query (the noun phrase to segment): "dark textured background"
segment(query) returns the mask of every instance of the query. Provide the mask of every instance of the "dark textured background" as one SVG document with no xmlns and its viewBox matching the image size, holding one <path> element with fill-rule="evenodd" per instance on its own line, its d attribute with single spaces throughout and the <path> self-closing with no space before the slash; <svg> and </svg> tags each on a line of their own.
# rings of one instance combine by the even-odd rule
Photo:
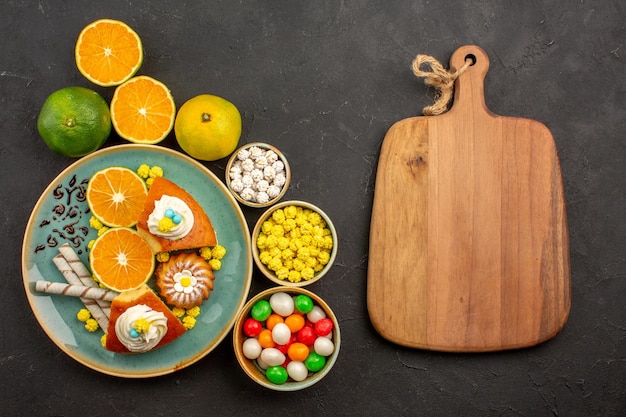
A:
<svg viewBox="0 0 626 417">
<path fill-rule="evenodd" d="M 449 2 L 368 0 L 272 1 L 122 1 L 92 2 L 5 0 L 0 4 L 1 53 L 0 62 L 0 170 L 2 227 L 0 297 L 0 356 L 1 416 L 317 415 L 622 416 L 626 402 L 626 285 L 625 166 L 626 96 L 625 69 L 626 11 L 622 0 L 490 1 Z M 24 294 L 20 267 L 21 243 L 28 216 L 42 191 L 55 176 L 73 161 L 51 153 L 36 132 L 36 117 L 45 98 L 54 90 L 71 85 L 91 86 L 110 100 L 112 90 L 93 86 L 76 70 L 73 54 L 76 37 L 83 26 L 100 17 L 118 18 L 130 24 L 142 37 L 146 54 L 140 73 L 153 76 L 169 86 L 178 105 L 200 93 L 218 94 L 237 104 L 245 120 L 242 142 L 267 141 L 285 151 L 293 168 L 292 184 L 285 198 L 307 200 L 327 211 L 341 234 L 337 262 L 328 277 L 310 287 L 333 307 L 342 325 L 343 344 L 337 365 L 322 383 L 296 394 L 268 391 L 248 380 L 235 361 L 230 337 L 199 363 L 173 374 L 146 380 L 126 380 L 99 374 L 70 359 L 48 339 L 33 316 Z M 491 56 L 491 67 L 485 83 L 487 106 L 495 113 L 541 120 L 552 130 L 561 159 L 570 228 L 572 280 L 572 309 L 568 323 L 557 337 L 539 346 L 516 351 L 484 354 L 446 354 L 401 348 L 384 340 L 371 328 L 366 309 L 366 268 L 368 256 L 368 235 L 376 167 L 381 141 L 393 122 L 421 114 L 422 107 L 432 102 L 434 92 L 413 76 L 409 65 L 417 53 L 433 55 L 447 66 L 451 53 L 463 44 L 478 44 Z M 255 272 L 251 295 L 270 285 Z M 205 164 L 223 179 L 225 160 Z M 162 145 L 178 149 L 173 133 Z M 243 210 L 252 225 L 259 211 Z M 122 142 L 113 136 L 106 145 Z"/>
</svg>

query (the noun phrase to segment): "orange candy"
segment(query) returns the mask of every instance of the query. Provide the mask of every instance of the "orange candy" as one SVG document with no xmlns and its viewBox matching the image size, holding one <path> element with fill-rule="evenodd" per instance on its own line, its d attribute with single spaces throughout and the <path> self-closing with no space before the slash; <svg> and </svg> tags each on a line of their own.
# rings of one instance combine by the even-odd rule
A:
<svg viewBox="0 0 626 417">
<path fill-rule="evenodd" d="M 271 348 L 275 346 L 275 342 L 273 341 L 272 334 L 271 330 L 267 329 L 263 329 L 259 335 L 258 336 L 258 341 L 262 348 Z"/>
<path fill-rule="evenodd" d="M 309 353 L 309 347 L 304 344 L 299 342 L 295 342 L 289 346 L 287 354 L 289 358 L 293 361 L 303 362 L 308 357 Z"/>
<path fill-rule="evenodd" d="M 289 327 L 292 333 L 296 333 L 297 332 L 304 327 L 305 323 L 305 320 L 303 315 L 301 314 L 295 313 L 290 315 L 284 320 L 285 324 Z"/>
<path fill-rule="evenodd" d="M 285 322 L 284 321 L 283 317 L 275 313 L 272 313 L 266 320 L 266 327 L 267 329 L 272 330 L 276 324 L 281 323 Z"/>
</svg>

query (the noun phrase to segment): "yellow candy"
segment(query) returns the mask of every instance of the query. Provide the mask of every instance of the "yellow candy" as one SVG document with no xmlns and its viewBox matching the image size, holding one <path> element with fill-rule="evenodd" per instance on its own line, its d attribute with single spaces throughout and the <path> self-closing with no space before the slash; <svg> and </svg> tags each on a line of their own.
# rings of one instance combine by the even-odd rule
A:
<svg viewBox="0 0 626 417">
<path fill-rule="evenodd" d="M 297 210 L 296 206 L 291 205 L 284 208 L 284 214 L 287 219 L 293 219 L 295 218 L 297 213 Z"/>
<path fill-rule="evenodd" d="M 293 260 L 293 265 L 292 269 L 299 272 L 303 270 L 306 266 L 306 262 L 299 258 L 297 258 Z"/>
<path fill-rule="evenodd" d="M 222 264 L 220 260 L 218 259 L 212 259 L 208 261 L 209 266 L 213 269 L 211 270 L 217 271 L 221 269 Z"/>
<path fill-rule="evenodd" d="M 283 250 L 282 250 L 280 255 L 282 260 L 285 261 L 294 257 L 294 252 L 292 249 L 288 248 L 287 248 Z"/>
<path fill-rule="evenodd" d="M 149 176 L 150 178 L 161 177 L 163 176 L 163 170 L 161 167 L 157 166 L 153 166 L 149 171 Z"/>
<path fill-rule="evenodd" d="M 299 248 L 297 252 L 297 259 L 302 261 L 306 261 L 307 258 L 309 258 L 310 254 L 309 248 L 307 246 L 303 246 Z"/>
<path fill-rule="evenodd" d="M 202 247 L 199 251 L 199 255 L 206 260 L 208 260 L 212 258 L 212 251 L 210 247 Z"/>
<path fill-rule="evenodd" d="M 301 276 L 300 272 L 293 270 L 289 272 L 288 279 L 291 282 L 295 282 L 293 283 L 300 282 L 301 278 Z"/>
<path fill-rule="evenodd" d="M 262 263 L 265 264 L 269 263 L 269 262 L 272 258 L 272 257 L 269 252 L 270 251 L 261 251 L 259 254 L 259 258 Z"/>
<path fill-rule="evenodd" d="M 275 271 L 279 270 L 283 266 L 280 257 L 274 257 L 267 265 L 270 270 Z"/>
<path fill-rule="evenodd" d="M 139 333 L 143 333 L 147 332 L 150 326 L 150 323 L 144 318 L 139 318 L 139 319 L 135 321 L 135 325 L 134 326 L 135 330 Z"/>
<path fill-rule="evenodd" d="M 289 270 L 284 264 L 283 267 L 276 271 L 275 272 L 277 277 L 282 280 L 287 280 L 289 275 Z"/>
<path fill-rule="evenodd" d="M 137 171 L 137 173 L 141 178 L 145 179 L 149 177 L 150 169 L 150 168 L 147 164 L 144 164 L 140 165 Z"/>
<path fill-rule="evenodd" d="M 98 322 L 95 319 L 91 318 L 85 322 L 85 328 L 90 332 L 94 332 L 98 330 L 99 328 Z"/>
<path fill-rule="evenodd" d="M 271 228 L 273 227 L 274 223 L 273 221 L 269 220 L 267 220 L 262 224 L 261 229 L 262 233 L 266 234 L 266 235 L 271 233 Z"/>
<path fill-rule="evenodd" d="M 221 260 L 226 254 L 226 248 L 220 245 L 216 245 L 211 251 L 211 255 L 213 259 Z"/>
<path fill-rule="evenodd" d="M 183 324 L 186 329 L 188 330 L 192 329 L 195 325 L 196 323 L 196 319 L 193 317 L 189 316 L 185 316 L 182 321 Z"/>
<path fill-rule="evenodd" d="M 102 222 L 97 218 L 95 216 L 91 216 L 89 223 L 90 227 L 91 227 L 97 230 L 104 226 Z"/>
<path fill-rule="evenodd" d="M 195 306 L 189 309 L 186 309 L 186 314 L 191 317 L 197 317 L 200 313 L 200 308 L 199 306 Z"/>
<path fill-rule="evenodd" d="M 82 322 L 87 322 L 91 317 L 91 313 L 86 309 L 80 309 L 77 314 L 77 319 Z"/>
<path fill-rule="evenodd" d="M 171 218 L 165 217 L 164 217 L 159 221 L 158 226 L 158 230 L 161 232 L 166 233 L 172 230 L 172 229 L 175 225 Z"/>
<path fill-rule="evenodd" d="M 274 211 L 271 216 L 274 221 L 278 224 L 282 223 L 285 219 L 285 215 L 283 210 L 282 209 L 278 209 Z"/>
<path fill-rule="evenodd" d="M 289 248 L 289 243 L 290 243 L 289 239 L 283 236 L 282 236 L 278 238 L 277 245 L 278 248 L 284 251 L 285 250 Z"/>
<path fill-rule="evenodd" d="M 313 278 L 315 274 L 315 273 L 314 269 L 310 267 L 305 267 L 301 272 L 301 277 L 305 280 L 309 280 Z"/>
<path fill-rule="evenodd" d="M 161 263 L 166 262 L 169 260 L 170 256 L 169 252 L 161 252 L 156 255 L 156 260 Z"/>
<path fill-rule="evenodd" d="M 284 230 L 288 232 L 296 228 L 298 226 L 293 218 L 287 218 L 283 223 L 282 225 Z"/>
<path fill-rule="evenodd" d="M 278 241 L 278 237 L 274 235 L 271 234 L 266 237 L 266 247 L 271 249 L 272 248 L 277 247 Z"/>
</svg>

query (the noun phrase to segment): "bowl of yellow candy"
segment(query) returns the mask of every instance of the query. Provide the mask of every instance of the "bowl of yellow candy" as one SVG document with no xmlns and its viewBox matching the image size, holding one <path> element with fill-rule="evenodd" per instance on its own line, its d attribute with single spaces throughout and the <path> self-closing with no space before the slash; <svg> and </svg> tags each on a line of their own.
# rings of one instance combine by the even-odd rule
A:
<svg viewBox="0 0 626 417">
<path fill-rule="evenodd" d="M 300 287 L 312 284 L 322 278 L 330 269 L 336 257 L 337 249 L 337 232 L 332 222 L 326 213 L 314 205 L 304 201 L 293 200 L 282 202 L 273 206 L 265 211 L 258 220 L 253 230 L 252 249 L 254 261 L 261 272 L 269 279 L 279 285 L 293 287 Z"/>
</svg>

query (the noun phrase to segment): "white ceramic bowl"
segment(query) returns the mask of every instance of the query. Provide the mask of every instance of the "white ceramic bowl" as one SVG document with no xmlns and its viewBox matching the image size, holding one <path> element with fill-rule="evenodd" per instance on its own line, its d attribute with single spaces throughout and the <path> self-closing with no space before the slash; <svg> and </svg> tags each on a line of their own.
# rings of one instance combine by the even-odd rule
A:
<svg viewBox="0 0 626 417">
<path fill-rule="evenodd" d="M 275 147 L 269 144 L 260 142 L 254 142 L 243 145 L 234 152 L 229 159 L 226 167 L 225 178 L 227 187 L 236 200 L 245 205 L 250 207 L 259 208 L 267 207 L 272 205 L 279 201 L 284 195 L 290 185 L 291 177 L 291 170 L 285 155 Z M 243 192 L 238 189 L 242 187 L 241 182 L 237 183 L 237 174 L 233 175 L 232 171 L 234 166 L 241 162 L 239 157 L 241 151 L 245 151 L 255 147 L 265 152 L 271 151 L 278 156 L 278 160 L 282 161 L 284 172 L 284 184 L 280 186 L 280 190 L 278 194 L 272 198 L 268 197 L 266 192 L 265 196 L 269 199 L 266 201 L 262 200 L 258 201 L 256 196 L 261 195 L 254 187 L 247 187 L 255 192 L 245 199 Z M 269 183 L 265 185 L 272 185 L 272 176 L 265 176 L 261 178 Z"/>
<path fill-rule="evenodd" d="M 247 302 L 241 311 L 235 323 L 233 333 L 233 343 L 236 357 L 243 371 L 255 382 L 267 388 L 278 391 L 295 391 L 307 388 L 317 383 L 327 375 L 336 362 L 340 348 L 341 340 L 339 324 L 335 315 L 327 303 L 314 293 L 303 288 L 283 287 L 270 288 L 258 294 Z M 334 348 L 331 354 L 326 357 L 325 365 L 318 372 L 309 372 L 307 377 L 299 382 L 289 378 L 284 384 L 277 384 L 270 382 L 266 376 L 266 371 L 258 364 L 257 360 L 248 359 L 244 354 L 243 344 L 249 337 L 244 333 L 243 328 L 246 319 L 250 317 L 253 306 L 260 300 L 269 300 L 272 295 L 281 292 L 295 297 L 300 294 L 308 295 L 316 306 L 320 307 L 328 318 L 333 321 L 332 340 Z"/>
<path fill-rule="evenodd" d="M 316 206 L 307 202 L 295 200 L 280 202 L 266 210 L 259 218 L 252 232 L 252 242 L 251 242 L 253 258 L 258 268 L 262 274 L 275 283 L 282 286 L 297 287 L 301 287 L 309 285 L 321 279 L 331 268 L 336 257 L 338 245 L 336 230 L 331 220 L 326 213 Z M 283 209 L 289 206 L 301 207 L 318 213 L 324 221 L 333 241 L 333 245 L 330 251 L 330 257 L 323 269 L 315 273 L 312 278 L 293 282 L 288 279 L 282 279 L 277 276 L 276 272 L 263 263 L 261 259 L 261 251 L 257 244 L 257 240 L 262 230 L 263 223 L 271 217 L 276 210 Z"/>
</svg>

